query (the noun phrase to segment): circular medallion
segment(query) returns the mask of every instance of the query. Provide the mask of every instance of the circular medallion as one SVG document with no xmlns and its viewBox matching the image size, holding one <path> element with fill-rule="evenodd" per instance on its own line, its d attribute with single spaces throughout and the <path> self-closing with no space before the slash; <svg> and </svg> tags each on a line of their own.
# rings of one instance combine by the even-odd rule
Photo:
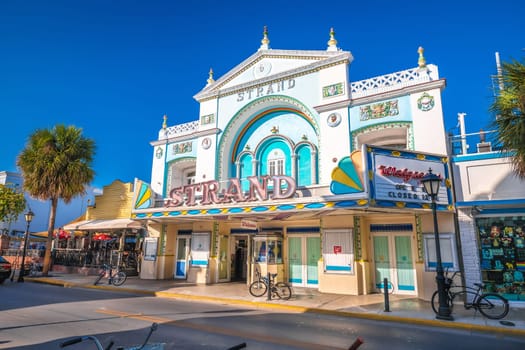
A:
<svg viewBox="0 0 525 350">
<path fill-rule="evenodd" d="M 163 151 L 161 147 L 158 147 L 155 153 L 157 159 L 160 159 L 162 157 L 163 153 Z"/>
<path fill-rule="evenodd" d="M 272 67 L 270 62 L 265 62 L 261 61 L 255 65 L 253 69 L 253 73 L 255 78 L 260 78 L 266 76 L 270 73 Z"/>
<path fill-rule="evenodd" d="M 433 108 L 435 103 L 434 101 L 434 97 L 425 92 L 421 96 L 417 101 L 417 105 L 419 110 L 424 111 L 429 111 Z"/>
<path fill-rule="evenodd" d="M 211 145 L 211 139 L 208 137 L 207 137 L 202 140 L 202 145 L 203 149 L 209 149 Z"/>
<path fill-rule="evenodd" d="M 331 127 L 335 127 L 339 125 L 341 121 L 341 115 L 338 113 L 332 113 L 328 116 L 327 120 L 327 124 Z"/>
</svg>

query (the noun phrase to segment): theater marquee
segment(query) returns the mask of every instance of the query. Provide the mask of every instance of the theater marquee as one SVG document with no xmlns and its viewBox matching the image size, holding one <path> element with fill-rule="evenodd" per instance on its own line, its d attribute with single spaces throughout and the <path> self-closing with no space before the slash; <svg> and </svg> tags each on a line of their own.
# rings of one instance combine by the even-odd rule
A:
<svg viewBox="0 0 525 350">
<path fill-rule="evenodd" d="M 371 202 L 378 206 L 390 206 L 420 208 L 431 203 L 431 199 L 426 193 L 420 180 L 432 169 L 432 173 L 437 175 L 443 180 L 436 200 L 438 207 L 448 207 L 451 203 L 450 181 L 446 157 L 437 155 L 368 146 L 366 154 L 369 179 Z"/>
</svg>

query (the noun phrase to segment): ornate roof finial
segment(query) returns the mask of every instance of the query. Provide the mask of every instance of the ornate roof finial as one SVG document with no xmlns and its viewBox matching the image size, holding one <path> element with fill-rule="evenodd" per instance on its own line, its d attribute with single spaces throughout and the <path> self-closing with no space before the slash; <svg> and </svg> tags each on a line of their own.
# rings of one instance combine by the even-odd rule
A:
<svg viewBox="0 0 525 350">
<path fill-rule="evenodd" d="M 207 84 L 209 85 L 213 83 L 214 82 L 213 75 L 213 71 L 211 67 L 209 73 L 209 78 L 207 80 Z"/>
<path fill-rule="evenodd" d="M 420 46 L 418 49 L 419 56 L 418 61 L 418 67 L 421 68 L 426 68 L 426 60 L 423 55 L 424 50 L 423 47 Z"/>
<path fill-rule="evenodd" d="M 261 46 L 259 50 L 267 50 L 269 49 L 269 45 L 270 41 L 268 38 L 268 33 L 267 26 L 264 26 L 263 33 L 263 38 L 261 41 Z"/>
<path fill-rule="evenodd" d="M 338 50 L 337 45 L 337 41 L 335 38 L 335 32 L 333 28 L 331 28 L 330 31 L 330 39 L 328 42 L 328 46 L 327 51 L 336 51 Z"/>
<path fill-rule="evenodd" d="M 163 121 L 162 128 L 165 129 L 167 128 L 167 118 L 168 118 L 166 114 L 164 114 L 163 119 Z"/>
</svg>

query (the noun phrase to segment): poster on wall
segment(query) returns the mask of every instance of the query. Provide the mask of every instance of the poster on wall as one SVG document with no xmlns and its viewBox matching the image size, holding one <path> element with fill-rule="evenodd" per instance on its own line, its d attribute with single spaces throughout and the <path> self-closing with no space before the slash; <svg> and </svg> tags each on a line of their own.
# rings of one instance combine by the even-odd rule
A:
<svg viewBox="0 0 525 350">
<path fill-rule="evenodd" d="M 371 201 L 375 206 L 402 207 L 420 208 L 431 203 L 431 198 L 425 191 L 421 179 L 429 173 L 429 169 L 442 180 L 436 200 L 437 208 L 447 208 L 451 203 L 450 181 L 446 157 L 437 155 L 368 146 L 365 146 L 368 173 L 372 175 L 369 179 Z"/>
<path fill-rule="evenodd" d="M 148 237 L 144 239 L 144 260 L 147 261 L 156 261 L 158 242 L 158 238 Z"/>
<path fill-rule="evenodd" d="M 210 233 L 206 232 L 207 233 L 193 233 L 191 241 L 191 264 L 194 266 L 207 266 L 210 252 Z"/>
<path fill-rule="evenodd" d="M 330 229 L 324 231 L 323 251 L 322 253 L 324 266 L 324 270 L 326 273 L 347 274 L 353 274 L 354 255 L 353 248 L 353 231 L 350 229 Z"/>
</svg>

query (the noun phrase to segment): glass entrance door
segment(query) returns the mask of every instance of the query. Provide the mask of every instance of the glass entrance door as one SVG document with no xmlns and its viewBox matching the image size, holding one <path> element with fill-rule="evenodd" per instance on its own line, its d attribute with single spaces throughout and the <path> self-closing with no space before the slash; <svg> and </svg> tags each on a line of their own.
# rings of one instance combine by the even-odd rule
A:
<svg viewBox="0 0 525 350">
<path fill-rule="evenodd" d="M 412 255 L 411 234 L 391 234 L 373 234 L 373 243 L 375 274 L 375 284 L 378 289 L 382 288 L 384 278 L 387 278 L 393 289 L 393 293 L 400 294 L 415 294 L 416 290 L 415 281 L 415 270 Z"/>
<path fill-rule="evenodd" d="M 178 237 L 177 240 L 175 268 L 174 279 L 186 279 L 187 277 L 188 266 L 188 262 L 190 243 L 190 237 Z"/>
<path fill-rule="evenodd" d="M 246 281 L 247 277 L 247 270 L 248 248 L 248 236 L 234 236 L 234 239 L 232 239 L 231 254 L 231 281 Z"/>
<path fill-rule="evenodd" d="M 311 287 L 318 287 L 318 262 L 321 256 L 320 239 L 318 236 L 294 236 L 288 238 L 289 273 L 289 280 L 294 286 Z"/>
<path fill-rule="evenodd" d="M 229 244 L 229 236 L 221 235 L 219 238 L 219 248 L 218 277 L 219 281 L 225 281 L 229 279 L 229 258 L 228 260 L 229 252 L 228 246 Z"/>
</svg>

